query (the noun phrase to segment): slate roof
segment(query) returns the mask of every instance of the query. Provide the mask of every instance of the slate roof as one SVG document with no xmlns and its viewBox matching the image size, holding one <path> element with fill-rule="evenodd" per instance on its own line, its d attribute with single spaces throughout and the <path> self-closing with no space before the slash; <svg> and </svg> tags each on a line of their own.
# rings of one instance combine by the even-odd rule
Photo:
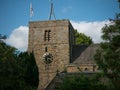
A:
<svg viewBox="0 0 120 90">
<path fill-rule="evenodd" d="M 73 50 L 73 53 L 74 53 L 74 51 L 76 51 L 77 53 L 76 53 L 76 56 L 73 54 L 74 56 L 73 57 L 74 58 L 74 61 L 71 63 L 80 65 L 79 64 L 95 64 L 94 55 L 95 54 L 97 49 L 99 48 L 100 45 L 99 44 L 91 44 L 91 45 L 77 45 L 77 46 L 74 46 L 74 48 L 73 48 L 74 50 Z M 76 49 L 76 50 L 75 50 Z M 77 55 L 78 54 L 78 55 Z"/>
</svg>

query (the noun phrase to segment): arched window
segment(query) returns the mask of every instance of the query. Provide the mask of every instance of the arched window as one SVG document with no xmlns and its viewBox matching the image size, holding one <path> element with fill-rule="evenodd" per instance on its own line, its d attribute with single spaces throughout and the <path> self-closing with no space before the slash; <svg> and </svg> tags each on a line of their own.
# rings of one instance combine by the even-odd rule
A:
<svg viewBox="0 0 120 90">
<path fill-rule="evenodd" d="M 85 68 L 85 71 L 88 71 L 88 68 Z"/>
</svg>

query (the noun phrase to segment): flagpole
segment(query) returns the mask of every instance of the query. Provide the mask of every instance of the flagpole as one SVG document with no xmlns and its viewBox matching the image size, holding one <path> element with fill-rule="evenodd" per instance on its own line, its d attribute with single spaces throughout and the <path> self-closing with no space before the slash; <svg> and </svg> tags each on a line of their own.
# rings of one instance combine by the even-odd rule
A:
<svg viewBox="0 0 120 90">
<path fill-rule="evenodd" d="M 54 11 L 53 0 L 50 0 L 51 4 L 50 12 L 49 17 L 48 19 L 51 20 L 52 14 L 55 20 L 56 20 L 55 14 Z"/>
</svg>

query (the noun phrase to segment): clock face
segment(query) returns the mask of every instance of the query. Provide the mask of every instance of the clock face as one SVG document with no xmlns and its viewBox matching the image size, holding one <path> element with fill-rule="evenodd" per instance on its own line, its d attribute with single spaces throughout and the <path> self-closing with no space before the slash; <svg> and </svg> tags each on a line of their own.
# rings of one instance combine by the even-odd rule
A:
<svg viewBox="0 0 120 90">
<path fill-rule="evenodd" d="M 43 59 L 46 64 L 50 64 L 53 60 L 53 58 L 52 54 L 48 53 L 46 53 L 43 55 Z"/>
</svg>

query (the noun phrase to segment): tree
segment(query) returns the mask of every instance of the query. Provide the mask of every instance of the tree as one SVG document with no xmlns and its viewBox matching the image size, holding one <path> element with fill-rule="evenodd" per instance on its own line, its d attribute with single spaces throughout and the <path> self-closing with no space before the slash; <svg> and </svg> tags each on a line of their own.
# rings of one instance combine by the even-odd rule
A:
<svg viewBox="0 0 120 90">
<path fill-rule="evenodd" d="M 28 85 L 26 86 L 32 87 L 30 86 L 34 87 L 37 87 L 38 85 L 39 80 L 38 75 L 39 75 L 38 70 L 38 68 L 36 64 L 34 54 L 32 53 L 28 54 L 28 52 L 21 52 L 18 57 L 19 57 L 19 61 L 18 62 L 21 68 L 21 73 L 23 74 L 22 77 L 25 81 L 25 83 Z"/>
<path fill-rule="evenodd" d="M 84 75 L 86 74 L 82 75 L 81 74 L 78 76 L 67 76 L 69 77 L 65 76 L 67 77 L 63 80 L 63 82 L 61 86 L 61 90 L 113 90 L 113 88 L 108 86 L 110 85 L 110 83 L 105 85 L 105 83 L 104 85 L 102 81 L 100 81 L 101 77 L 103 77 L 101 73 L 101 76 L 100 74 L 90 75 Z"/>
<path fill-rule="evenodd" d="M 6 35 L 1 35 L 0 33 L 0 41 L 2 39 L 6 39 L 7 38 Z"/>
<path fill-rule="evenodd" d="M 88 36 L 87 37 L 84 33 L 80 33 L 76 31 L 78 30 L 75 30 L 75 40 L 76 44 L 89 44 L 93 43 L 92 39 Z"/>
<path fill-rule="evenodd" d="M 21 86 L 25 86 L 24 82 L 21 80 L 20 81 L 19 74 L 20 76 L 19 69 L 17 63 L 17 57 L 15 53 L 16 49 L 15 48 L 5 44 L 4 42 L 0 42 L 0 90 L 16 90 L 16 88 L 19 88 L 19 90 L 23 87 Z"/>
<path fill-rule="evenodd" d="M 1 37 L 0 40 L 0 90 L 36 90 L 38 85 L 38 70 L 33 53 L 28 54 L 27 52 L 18 53 L 17 49 L 6 44 L 3 39 L 5 38 Z"/>
<path fill-rule="evenodd" d="M 101 47 L 98 51 L 97 49 L 97 53 L 95 55 L 95 59 L 100 68 L 104 71 L 105 75 L 107 75 L 108 78 L 110 78 L 116 89 L 117 90 L 119 90 L 120 88 L 120 84 L 119 86 L 120 80 L 120 14 L 117 14 L 115 19 L 111 19 L 111 25 L 105 25 L 102 29 L 102 34 L 103 32 L 102 39 L 105 41 L 101 43 L 100 46 Z"/>
</svg>

